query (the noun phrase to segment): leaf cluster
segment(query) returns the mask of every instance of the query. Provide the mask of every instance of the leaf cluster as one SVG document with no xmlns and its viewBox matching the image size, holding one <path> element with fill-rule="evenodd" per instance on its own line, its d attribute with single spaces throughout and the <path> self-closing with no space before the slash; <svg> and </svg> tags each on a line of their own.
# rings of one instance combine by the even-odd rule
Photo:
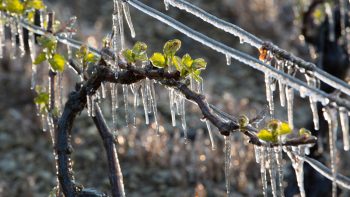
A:
<svg viewBox="0 0 350 197">
<path fill-rule="evenodd" d="M 182 58 L 176 55 L 176 54 L 181 47 L 181 40 L 176 39 L 166 42 L 163 48 L 163 53 L 159 52 L 155 52 L 148 60 L 147 51 L 147 45 L 142 42 L 138 42 L 134 45 L 132 49 L 127 49 L 121 52 L 128 64 L 135 63 L 139 61 L 143 62 L 149 60 L 153 66 L 159 68 L 163 68 L 168 71 L 172 70 L 176 70 L 180 72 L 181 77 L 185 78 L 188 76 L 194 77 L 193 78 L 198 81 L 202 81 L 202 78 L 200 76 L 202 70 L 205 69 L 207 64 L 205 60 L 201 58 L 196 59 L 192 59 L 192 58 L 189 54 L 185 54 Z"/>
<path fill-rule="evenodd" d="M 39 43 L 43 48 L 42 50 L 35 59 L 33 63 L 37 65 L 47 60 L 49 63 L 52 69 L 57 72 L 63 72 L 65 65 L 66 61 L 64 57 L 56 52 L 57 50 L 57 41 L 55 38 L 40 36 L 42 37 L 38 37 L 38 41 Z"/>
<path fill-rule="evenodd" d="M 89 63 L 96 63 L 98 60 L 97 55 L 96 57 L 93 53 L 89 52 L 88 47 L 86 45 L 82 45 L 79 50 L 75 53 L 77 59 L 78 59 L 80 63 L 83 67 L 84 71 L 87 68 Z"/>
<path fill-rule="evenodd" d="M 23 0 L 25 1 L 17 0 L 0 0 L 0 10 L 3 11 L 7 12 L 14 15 L 19 15 L 28 14 L 28 17 L 29 19 L 33 17 L 34 15 L 35 10 L 40 10 L 45 9 L 45 6 L 42 0 Z"/>
<path fill-rule="evenodd" d="M 48 112 L 49 106 L 49 93 L 45 91 L 45 89 L 41 86 L 37 85 L 35 88 L 37 95 L 34 99 L 34 103 L 38 106 L 39 112 L 39 113 L 44 114 L 46 114 Z"/>
<path fill-rule="evenodd" d="M 278 142 L 278 137 L 281 136 L 289 134 L 293 131 L 292 130 L 287 122 L 280 121 L 275 119 L 269 121 L 266 127 L 262 129 L 257 133 L 257 137 L 262 140 L 269 142 L 273 142 L 274 143 Z"/>
</svg>

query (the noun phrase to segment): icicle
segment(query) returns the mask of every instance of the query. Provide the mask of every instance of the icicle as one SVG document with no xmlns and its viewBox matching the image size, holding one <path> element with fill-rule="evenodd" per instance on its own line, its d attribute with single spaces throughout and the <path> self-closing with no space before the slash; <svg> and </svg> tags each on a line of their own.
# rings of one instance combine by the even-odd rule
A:
<svg viewBox="0 0 350 197">
<path fill-rule="evenodd" d="M 37 67 L 38 66 L 33 63 L 36 57 L 36 53 L 35 38 L 34 33 L 30 31 L 28 31 L 28 43 L 30 54 L 31 61 L 32 67 L 31 85 L 31 89 L 33 90 L 34 89 L 36 84 Z"/>
<path fill-rule="evenodd" d="M 265 80 L 266 92 L 266 97 L 269 104 L 270 114 L 272 118 L 274 115 L 274 109 L 273 94 L 271 90 L 271 80 L 268 74 L 266 72 L 265 76 Z"/>
<path fill-rule="evenodd" d="M 23 57 L 25 54 L 24 37 L 23 39 L 23 27 L 21 27 L 21 26 L 18 22 L 17 26 L 18 24 L 17 30 L 18 28 L 18 35 L 19 43 L 20 57 Z"/>
<path fill-rule="evenodd" d="M 123 50 L 125 45 L 124 31 L 123 14 L 123 9 L 121 3 L 121 1 L 120 0 L 117 2 L 118 14 L 118 23 L 119 27 L 120 37 L 121 50 Z"/>
<path fill-rule="evenodd" d="M 260 147 L 255 145 L 254 146 L 255 157 L 256 163 L 260 163 L 260 156 L 261 158 L 260 151 Z"/>
<path fill-rule="evenodd" d="M 112 122 L 113 126 L 112 124 L 112 130 L 113 134 L 116 134 L 116 130 L 117 126 L 116 121 L 116 97 L 115 93 L 116 85 L 114 83 L 110 83 L 111 101 L 111 106 Z"/>
<path fill-rule="evenodd" d="M 186 120 L 186 115 L 185 115 L 186 113 L 185 100 L 186 99 L 182 97 L 181 100 L 181 116 L 182 126 L 184 134 L 184 139 L 185 145 L 188 141 L 187 127 Z"/>
<path fill-rule="evenodd" d="M 267 183 L 266 170 L 265 161 L 266 163 L 265 159 L 266 149 L 265 147 L 261 147 L 260 154 L 260 170 L 262 183 L 263 189 L 263 193 L 264 197 L 267 197 Z"/>
<path fill-rule="evenodd" d="M 155 93 L 154 83 L 151 79 L 149 82 L 150 82 L 149 85 L 150 89 L 151 93 L 150 91 L 151 105 L 153 110 L 156 128 L 156 134 L 159 135 L 159 125 L 158 120 L 157 103 Z"/>
<path fill-rule="evenodd" d="M 57 98 L 58 108 L 61 113 L 61 109 L 63 105 L 63 87 L 62 83 L 63 77 L 63 72 L 59 73 L 58 72 L 57 79 L 58 77 L 57 84 L 57 90 L 59 90 L 59 93 L 57 93 L 58 97 Z"/>
<path fill-rule="evenodd" d="M 230 174 L 231 156 L 231 143 L 230 136 L 224 136 L 225 146 L 225 153 L 224 151 L 225 157 L 225 180 L 226 186 L 227 196 L 230 196 Z"/>
<path fill-rule="evenodd" d="M 87 95 L 86 97 L 87 101 L 87 110 L 88 116 L 89 116 L 93 115 L 91 114 L 92 112 L 91 108 L 92 110 L 91 105 L 91 96 Z"/>
<path fill-rule="evenodd" d="M 47 130 L 48 125 L 47 120 L 44 114 L 41 115 L 42 124 L 42 128 L 43 132 L 46 132 Z"/>
<path fill-rule="evenodd" d="M 331 42 L 335 41 L 335 25 L 333 15 L 332 9 L 330 4 L 328 2 L 326 3 L 325 4 L 325 11 L 327 16 L 328 22 L 329 28 L 328 26 L 329 34 L 329 38 Z"/>
<path fill-rule="evenodd" d="M 278 80 L 279 95 L 280 101 L 280 105 L 283 107 L 285 107 L 286 100 L 285 89 L 285 84 L 282 83 L 281 80 Z M 277 66 L 278 70 L 282 70 L 280 71 L 284 72 L 284 63 L 286 62 L 279 60 L 277 60 Z"/>
<path fill-rule="evenodd" d="M 339 110 L 340 121 L 342 129 L 343 137 L 344 150 L 347 151 L 349 150 L 349 121 L 348 114 L 347 110 L 343 107 L 340 107 Z"/>
<path fill-rule="evenodd" d="M 132 87 L 132 91 L 134 95 L 134 101 L 133 103 L 134 107 L 133 120 L 133 124 L 135 128 L 136 126 L 136 118 L 137 108 L 139 101 L 138 96 L 139 98 L 139 95 L 140 83 L 136 83 L 131 86 Z"/>
<path fill-rule="evenodd" d="M 131 37 L 134 38 L 135 38 L 136 34 L 135 35 L 135 30 L 132 22 L 130 13 L 129 8 L 129 4 L 128 6 L 127 2 L 122 2 L 122 5 L 124 13 L 125 18 L 129 27 L 131 33 Z"/>
<path fill-rule="evenodd" d="M 175 100 L 174 96 L 175 98 L 174 92 L 175 90 L 174 89 L 170 89 L 169 92 L 170 107 L 172 122 L 172 126 L 175 127 L 176 125 L 176 121 L 175 112 L 176 114 L 175 109 L 176 111 L 175 106 Z"/>
<path fill-rule="evenodd" d="M 282 147 L 280 144 L 278 147 L 275 147 L 275 154 L 277 167 L 278 175 L 278 183 L 280 191 L 279 196 L 284 197 L 283 179 L 283 171 L 282 167 L 283 163 L 281 162 L 283 162 Z"/>
<path fill-rule="evenodd" d="M 12 59 L 16 59 L 16 37 L 18 32 L 16 23 L 15 22 L 11 22 L 10 28 L 11 30 L 11 57 Z"/>
<path fill-rule="evenodd" d="M 279 91 L 280 103 L 282 107 L 285 107 L 286 98 L 285 91 L 285 85 L 280 81 L 282 80 L 278 80 Z"/>
<path fill-rule="evenodd" d="M 286 87 L 286 93 L 287 103 L 287 107 L 288 121 L 289 125 L 291 128 L 292 129 L 294 128 L 293 119 L 293 111 L 294 95 L 294 90 L 292 88 Z"/>
<path fill-rule="evenodd" d="M 317 103 L 313 96 L 309 96 L 310 105 L 313 116 L 314 129 L 317 130 L 319 130 L 319 118 L 318 114 Z M 316 78 L 307 74 L 305 74 L 305 77 L 307 81 L 307 84 L 311 87 L 317 87 Z"/>
<path fill-rule="evenodd" d="M 191 77 L 189 77 L 190 83 L 190 88 L 193 92 L 194 90 L 194 79 Z"/>
<path fill-rule="evenodd" d="M 213 136 L 212 130 L 210 124 L 211 123 L 207 120 L 205 120 L 208 131 L 209 137 L 211 142 L 212 150 L 215 150 L 216 148 L 215 142 Z"/>
<path fill-rule="evenodd" d="M 276 171 L 275 160 L 274 155 L 275 157 L 274 149 L 272 148 L 267 148 L 268 156 L 268 166 L 270 177 L 271 186 L 273 197 L 277 197 L 277 193 L 276 180 Z"/>
<path fill-rule="evenodd" d="M 120 36 L 121 38 L 120 29 L 120 22 L 119 15 L 120 17 L 119 10 L 119 0 L 114 0 L 114 11 L 112 16 L 113 28 L 113 36 L 112 40 L 113 50 L 116 54 L 117 53 L 121 50 L 121 41 Z"/>
<path fill-rule="evenodd" d="M 165 9 L 168 11 L 169 9 L 169 0 L 164 0 Z"/>
<path fill-rule="evenodd" d="M 3 20 L 3 17 L 1 12 L 0 14 L 0 21 L 1 19 L 0 24 L 0 59 L 4 58 L 3 57 L 3 47 L 5 43 L 5 33 L 4 29 L 5 27 L 2 20 Z"/>
<path fill-rule="evenodd" d="M 142 86 L 141 89 L 141 93 L 144 110 L 145 118 L 145 122 L 148 126 L 149 122 L 148 109 L 147 99 L 148 101 L 147 94 L 147 89 L 145 85 L 146 82 L 144 81 Z"/>
<path fill-rule="evenodd" d="M 125 110 L 125 120 L 127 125 L 129 125 L 129 106 L 128 102 L 129 90 L 128 85 L 122 85 L 123 93 L 124 102 Z"/>
<path fill-rule="evenodd" d="M 97 96 L 93 95 L 92 95 L 90 99 L 91 101 L 91 105 L 90 103 L 91 110 L 90 108 L 91 112 L 90 112 L 92 117 L 95 117 L 96 115 L 96 111 L 94 110 L 96 110 L 95 106 L 96 98 L 95 97 Z"/>
<path fill-rule="evenodd" d="M 231 56 L 230 55 L 226 55 L 226 61 L 227 65 L 231 65 Z"/>
<path fill-rule="evenodd" d="M 328 122 L 329 130 L 329 144 L 331 161 L 332 179 L 332 196 L 335 197 L 337 192 L 336 175 L 337 170 L 336 169 L 336 138 L 338 126 L 337 114 L 337 110 L 334 108 L 330 108 L 328 107 L 323 109 L 324 117 L 327 122 Z"/>
</svg>

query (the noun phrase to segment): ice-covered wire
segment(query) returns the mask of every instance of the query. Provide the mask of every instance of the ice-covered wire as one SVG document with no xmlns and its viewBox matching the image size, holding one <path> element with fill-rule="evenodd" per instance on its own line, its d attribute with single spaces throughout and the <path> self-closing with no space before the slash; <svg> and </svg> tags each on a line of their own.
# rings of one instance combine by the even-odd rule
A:
<svg viewBox="0 0 350 197">
<path fill-rule="evenodd" d="M 127 2 L 132 6 L 142 12 L 172 27 L 186 35 L 191 38 L 216 51 L 229 56 L 241 62 L 265 73 L 274 78 L 279 79 L 283 83 L 287 85 L 300 92 L 301 88 L 307 95 L 311 95 L 315 98 L 322 103 L 327 99 L 338 104 L 338 106 L 343 106 L 350 110 L 350 105 L 349 101 L 339 98 L 333 95 L 328 94 L 323 91 L 313 87 L 308 86 L 305 82 L 291 76 L 271 66 L 266 64 L 255 58 L 247 54 L 229 47 L 226 45 L 206 36 L 201 33 L 196 31 L 189 27 L 166 15 L 144 4 L 137 0 L 128 0 Z"/>
<path fill-rule="evenodd" d="M 223 20 L 186 1 L 184 0 L 169 0 L 168 4 L 179 9 L 184 10 L 189 13 L 216 27 L 237 37 L 242 41 L 258 49 L 267 44 L 269 50 L 273 51 L 275 53 L 282 54 L 282 57 L 290 61 L 307 70 L 313 71 L 315 76 L 322 81 L 335 88 L 343 92 L 348 95 L 350 95 L 350 85 L 336 77 L 333 76 L 319 68 L 314 64 L 306 61 L 284 50 L 273 44 L 264 42 L 264 41 L 243 29 L 238 26 Z"/>
</svg>

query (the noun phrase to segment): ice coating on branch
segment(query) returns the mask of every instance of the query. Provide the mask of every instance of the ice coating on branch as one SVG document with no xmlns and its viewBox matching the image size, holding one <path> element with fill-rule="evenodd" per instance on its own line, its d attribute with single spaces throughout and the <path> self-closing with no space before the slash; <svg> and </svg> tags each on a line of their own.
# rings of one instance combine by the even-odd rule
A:
<svg viewBox="0 0 350 197">
<path fill-rule="evenodd" d="M 122 169 L 121 171 L 120 163 L 118 158 L 117 149 L 115 144 L 113 144 L 114 148 L 113 149 L 114 157 L 116 162 L 117 172 L 116 171 L 118 179 L 117 182 L 118 180 L 118 187 L 120 190 L 120 195 L 121 197 L 125 197 L 126 196 L 125 193 L 123 178 Z"/>
<path fill-rule="evenodd" d="M 211 142 L 212 150 L 215 150 L 216 148 L 216 147 L 215 143 L 214 138 L 210 124 L 211 123 L 207 120 L 205 120 L 205 121 L 207 128 L 209 136 Z"/>
<path fill-rule="evenodd" d="M 124 13 L 125 18 L 129 27 L 132 39 L 133 38 L 135 38 L 136 34 L 135 35 L 135 30 L 132 22 L 130 13 L 129 9 L 129 5 L 125 2 L 122 2 L 122 6 Z"/>
<path fill-rule="evenodd" d="M 340 121 L 342 129 L 343 139 L 344 150 L 347 151 L 349 150 L 349 119 L 348 112 L 344 107 L 340 107 L 339 109 L 339 113 Z"/>
<path fill-rule="evenodd" d="M 319 130 L 319 119 L 317 106 L 317 102 L 315 100 L 313 96 L 309 96 L 310 106 L 312 112 L 313 118 L 314 128 L 315 130 Z M 307 81 L 307 84 L 312 87 L 316 87 L 317 85 L 316 78 L 307 74 L 305 74 L 305 77 Z"/>
<path fill-rule="evenodd" d="M 122 85 L 123 92 L 123 96 L 125 109 L 125 120 L 127 125 L 129 125 L 129 105 L 128 101 L 129 93 L 129 89 L 128 85 Z"/>
<path fill-rule="evenodd" d="M 323 109 L 323 113 L 324 117 L 328 124 L 329 130 L 329 144 L 331 161 L 332 181 L 332 196 L 335 197 L 337 193 L 336 175 L 337 171 L 336 166 L 336 137 L 337 133 L 338 125 L 337 109 L 328 107 L 327 107 Z"/>
<path fill-rule="evenodd" d="M 322 102 L 328 101 L 326 99 L 329 95 L 318 89 L 309 87 L 304 83 L 292 76 L 278 70 L 270 65 L 263 63 L 259 60 L 247 54 L 240 51 L 234 49 L 224 44 L 206 36 L 201 33 L 196 31 L 166 15 L 152 8 L 147 6 L 139 1 L 135 0 L 130 0 L 127 2 L 135 8 L 148 15 L 174 28 L 180 32 L 191 38 L 216 51 L 225 55 L 227 54 L 231 56 L 232 58 L 264 73 L 269 73 L 270 77 L 274 78 L 281 81 L 281 82 L 298 91 L 302 87 L 306 88 L 309 93 L 314 95 L 316 100 Z M 330 80 L 323 76 L 323 74 L 315 73 L 315 76 L 323 81 L 325 81 L 332 86 L 338 89 L 345 87 L 344 93 L 348 91 L 347 85 L 337 82 L 336 83 L 334 79 Z M 244 38 L 247 43 L 249 39 L 251 41 L 254 39 Z M 257 44 L 257 48 L 261 48 L 261 44 Z"/>
<path fill-rule="evenodd" d="M 192 14 L 197 17 L 210 24 L 220 29 L 233 35 L 238 37 L 240 39 L 240 43 L 246 43 L 257 48 L 260 48 L 262 44 L 262 41 L 258 38 L 253 35 L 246 32 L 246 31 L 235 25 L 218 18 L 193 5 L 193 4 L 183 0 L 164 0 L 165 5 L 169 4 L 180 9 Z"/>
<path fill-rule="evenodd" d="M 266 168 L 266 156 L 267 152 L 265 147 L 260 147 L 260 170 L 262 183 L 263 189 L 263 193 L 264 197 L 267 197 L 267 185 Z"/>
<path fill-rule="evenodd" d="M 294 128 L 293 117 L 293 111 L 294 95 L 294 90 L 292 88 L 286 87 L 285 91 L 286 91 L 287 107 L 288 121 L 289 125 L 291 128 L 292 129 Z"/>
<path fill-rule="evenodd" d="M 226 61 L 227 65 L 231 65 L 231 59 L 230 55 L 226 55 Z"/>
<path fill-rule="evenodd" d="M 265 73 L 265 78 L 266 94 L 266 98 L 268 102 L 269 106 L 270 114 L 272 118 L 274 115 L 274 108 L 273 93 L 271 89 L 271 79 L 269 75 L 267 74 L 269 73 Z"/>
<path fill-rule="evenodd" d="M 225 180 L 227 196 L 230 196 L 230 174 L 231 156 L 231 141 L 230 136 L 224 136 L 224 145 L 225 163 Z"/>
</svg>

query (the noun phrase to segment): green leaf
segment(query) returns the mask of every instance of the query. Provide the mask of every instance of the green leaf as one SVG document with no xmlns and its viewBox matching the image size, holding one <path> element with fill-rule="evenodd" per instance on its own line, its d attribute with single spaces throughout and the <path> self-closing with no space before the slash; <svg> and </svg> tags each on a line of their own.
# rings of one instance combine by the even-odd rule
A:
<svg viewBox="0 0 350 197">
<path fill-rule="evenodd" d="M 134 63 L 135 61 L 132 50 L 128 49 L 125 50 L 124 51 L 123 49 L 122 54 L 125 58 L 128 63 Z"/>
<path fill-rule="evenodd" d="M 175 40 L 171 40 L 165 43 L 163 50 L 164 55 L 168 57 L 170 57 L 174 56 L 177 51 L 181 48 L 181 41 L 177 39 L 173 39 Z"/>
<path fill-rule="evenodd" d="M 195 59 L 192 64 L 192 68 L 196 70 L 201 69 L 205 69 L 207 64 L 207 62 L 202 58 L 197 58 L 199 59 Z"/>
<path fill-rule="evenodd" d="M 312 135 L 311 131 L 308 130 L 304 128 L 301 128 L 299 131 L 299 136 L 301 137 L 305 136 L 303 137 L 308 137 L 312 136 Z"/>
<path fill-rule="evenodd" d="M 93 63 L 97 62 L 98 59 L 97 58 L 93 53 L 88 53 L 85 57 L 85 59 L 84 57 L 85 62 Z"/>
<path fill-rule="evenodd" d="M 147 47 L 147 45 L 145 43 L 141 42 L 138 41 L 138 43 L 137 41 L 133 47 L 132 52 L 135 54 L 139 55 L 145 53 L 146 53 Z"/>
<path fill-rule="evenodd" d="M 87 48 L 87 46 L 86 45 L 82 45 L 76 53 L 76 57 L 79 59 L 83 59 L 86 55 L 88 51 Z"/>
<path fill-rule="evenodd" d="M 183 65 L 184 65 L 189 68 L 191 68 L 193 61 L 190 55 L 189 54 L 185 54 L 182 58 L 182 61 Z"/>
<path fill-rule="evenodd" d="M 19 14 L 23 13 L 24 9 L 23 3 L 19 0 L 6 0 L 5 3 L 5 9 L 11 13 Z"/>
<path fill-rule="evenodd" d="M 277 130 L 277 135 L 284 135 L 289 134 L 293 131 L 292 130 L 289 125 L 288 123 L 284 122 L 280 122 L 279 126 Z"/>
<path fill-rule="evenodd" d="M 42 63 L 43 62 L 47 60 L 47 57 L 45 52 L 43 52 L 39 53 L 39 54 L 35 59 L 33 63 L 33 64 L 37 65 Z"/>
<path fill-rule="evenodd" d="M 203 80 L 201 76 L 200 78 L 201 71 L 202 70 L 196 70 L 191 74 L 194 79 L 198 82 L 204 81 Z"/>
<path fill-rule="evenodd" d="M 50 38 L 42 36 L 40 37 L 38 37 L 38 41 L 40 45 L 47 49 L 48 49 L 49 54 L 50 53 L 52 53 L 56 50 L 57 46 L 57 40 L 53 39 L 55 38 Z"/>
<path fill-rule="evenodd" d="M 58 54 L 54 54 L 54 55 L 50 60 L 49 58 L 49 62 L 51 66 L 54 71 L 63 72 L 64 70 L 65 63 L 65 59 L 62 55 Z"/>
<path fill-rule="evenodd" d="M 28 0 L 26 5 L 26 9 L 32 9 L 41 10 L 45 8 L 45 6 L 42 0 Z"/>
<path fill-rule="evenodd" d="M 173 56 L 172 59 L 172 65 L 174 65 L 177 71 L 181 71 L 183 67 L 182 59 L 181 58 L 177 56 Z"/>
<path fill-rule="evenodd" d="M 45 105 L 49 103 L 49 93 L 45 92 L 40 92 L 34 99 L 35 104 L 41 105 Z"/>
<path fill-rule="evenodd" d="M 269 142 L 274 142 L 276 141 L 276 137 L 269 131 L 265 129 L 260 130 L 257 134 L 257 137 L 262 140 Z"/>
<path fill-rule="evenodd" d="M 151 63 L 152 61 L 153 66 L 160 68 L 164 68 L 166 66 L 165 59 L 164 55 L 160 53 L 154 53 L 150 59 Z"/>
</svg>

